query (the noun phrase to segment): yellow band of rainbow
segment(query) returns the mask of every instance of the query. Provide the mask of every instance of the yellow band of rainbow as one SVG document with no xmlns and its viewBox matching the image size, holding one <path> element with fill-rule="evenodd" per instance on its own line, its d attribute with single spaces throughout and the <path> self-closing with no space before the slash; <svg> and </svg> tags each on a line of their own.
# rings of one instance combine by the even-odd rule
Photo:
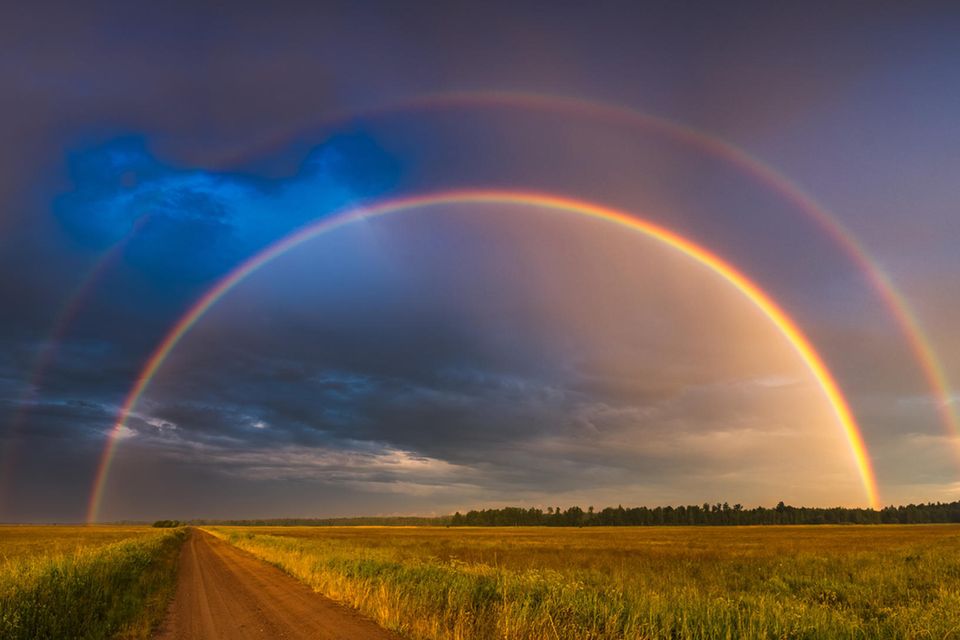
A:
<svg viewBox="0 0 960 640">
<path fill-rule="evenodd" d="M 108 437 L 96 474 L 87 512 L 87 522 L 98 520 L 104 490 L 115 453 L 119 435 L 128 417 L 168 356 L 182 338 L 213 305 L 246 277 L 284 253 L 310 239 L 355 221 L 427 207 L 462 204 L 517 205 L 535 207 L 579 215 L 612 223 L 657 240 L 691 258 L 720 276 L 739 291 L 765 315 L 788 341 L 813 375 L 826 397 L 844 433 L 860 477 L 868 504 L 875 509 L 880 506 L 875 475 L 858 425 L 836 381 L 815 348 L 791 318 L 752 281 L 719 256 L 670 230 L 614 209 L 570 198 L 534 192 L 491 190 L 455 190 L 394 199 L 353 209 L 318 221 L 292 233 L 241 264 L 204 294 L 179 320 L 150 356 L 122 405 Z"/>
</svg>

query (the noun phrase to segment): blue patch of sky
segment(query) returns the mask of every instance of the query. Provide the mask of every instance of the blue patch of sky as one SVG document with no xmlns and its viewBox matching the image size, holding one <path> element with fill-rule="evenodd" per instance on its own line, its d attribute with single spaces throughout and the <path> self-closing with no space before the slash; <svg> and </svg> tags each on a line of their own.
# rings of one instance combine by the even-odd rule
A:
<svg viewBox="0 0 960 640">
<path fill-rule="evenodd" d="M 153 155 L 144 137 L 127 136 L 68 154 L 67 163 L 73 188 L 55 199 L 54 214 L 75 242 L 99 252 L 123 242 L 124 262 L 157 279 L 200 281 L 218 276 L 256 252 L 299 227 L 354 204 L 384 196 L 397 183 L 400 163 L 385 153 L 370 136 L 355 132 L 332 137 L 309 151 L 295 175 L 269 180 L 239 173 L 172 167 Z"/>
</svg>

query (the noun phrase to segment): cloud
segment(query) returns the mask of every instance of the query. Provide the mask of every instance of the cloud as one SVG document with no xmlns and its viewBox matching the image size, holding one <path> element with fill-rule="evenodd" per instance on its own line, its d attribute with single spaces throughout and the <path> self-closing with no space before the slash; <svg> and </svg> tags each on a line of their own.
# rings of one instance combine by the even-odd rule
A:
<svg viewBox="0 0 960 640">
<path fill-rule="evenodd" d="M 79 242 L 100 252 L 122 242 L 126 262 L 163 280 L 207 280 L 221 273 L 263 245 L 314 219 L 355 202 L 379 194 L 395 181 L 397 166 L 368 135 L 354 132 L 336 135 L 307 153 L 295 175 L 268 180 L 237 173 L 177 168 L 164 164 L 151 154 L 143 137 L 123 137 L 68 155 L 68 166 L 73 188 L 56 200 L 54 210 L 63 227 Z"/>
</svg>

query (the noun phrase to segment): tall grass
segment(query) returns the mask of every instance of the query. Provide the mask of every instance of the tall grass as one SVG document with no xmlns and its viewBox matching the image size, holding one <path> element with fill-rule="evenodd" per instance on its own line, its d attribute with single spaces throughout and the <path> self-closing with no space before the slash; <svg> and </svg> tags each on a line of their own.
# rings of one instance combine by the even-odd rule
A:
<svg viewBox="0 0 960 640">
<path fill-rule="evenodd" d="M 183 529 L 147 535 L 99 546 L 82 547 L 72 553 L 35 554 L 5 563 L 0 569 L 0 639 L 15 640 L 64 638 L 90 640 L 113 638 L 146 638 L 162 615 L 175 586 L 178 551 L 187 533 Z"/>
<path fill-rule="evenodd" d="M 73 553 L 83 548 L 89 548 L 139 537 L 156 535 L 156 530 L 151 527 L 138 525 L 0 525 L 0 573 L 7 563 L 24 559 L 30 556 Z"/>
<path fill-rule="evenodd" d="M 293 574 L 323 594 L 353 606 L 385 626 L 417 640 L 680 638 L 960 638 L 960 527 L 805 527 L 583 530 L 503 529 L 267 529 L 215 528 L 216 534 Z"/>
</svg>

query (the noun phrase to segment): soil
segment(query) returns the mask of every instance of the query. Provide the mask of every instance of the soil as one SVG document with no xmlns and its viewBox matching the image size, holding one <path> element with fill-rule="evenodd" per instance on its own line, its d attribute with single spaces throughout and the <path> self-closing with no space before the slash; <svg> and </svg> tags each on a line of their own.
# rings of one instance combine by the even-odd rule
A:
<svg viewBox="0 0 960 640">
<path fill-rule="evenodd" d="M 177 591 L 155 640 L 252 640 L 256 639 L 323 640 L 400 640 L 398 636 L 384 629 L 355 611 L 320 595 L 275 567 L 207 533 L 193 529 L 181 552 Z"/>
</svg>

